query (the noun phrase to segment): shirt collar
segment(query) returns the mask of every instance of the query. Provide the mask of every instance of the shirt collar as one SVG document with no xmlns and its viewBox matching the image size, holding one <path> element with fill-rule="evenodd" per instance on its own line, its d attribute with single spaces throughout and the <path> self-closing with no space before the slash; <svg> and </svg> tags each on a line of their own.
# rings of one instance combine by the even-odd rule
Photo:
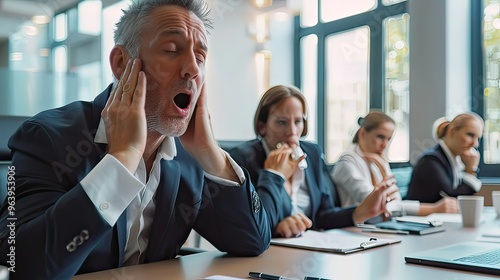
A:
<svg viewBox="0 0 500 280">
<path fill-rule="evenodd" d="M 460 156 L 453 156 L 449 148 L 444 141 L 444 140 L 440 139 L 438 142 L 445 154 L 451 164 L 452 170 L 452 172 L 454 176 L 453 188 L 456 188 L 460 183 L 461 175 L 461 171 L 464 167 L 463 162 L 462 164 Z"/>
<path fill-rule="evenodd" d="M 451 162 L 453 167 L 457 169 L 455 170 L 460 170 L 461 166 L 462 166 L 460 157 L 458 156 L 453 156 L 450 149 L 442 139 L 441 138 L 438 142 L 442 149 L 444 150 L 445 154 L 450 162 Z"/>
<path fill-rule="evenodd" d="M 173 137 L 171 137 L 167 136 L 163 141 L 157 153 L 159 154 L 162 159 L 168 160 L 172 160 L 176 155 L 177 154 L 175 142 Z M 94 140 L 97 143 L 101 143 L 106 144 L 108 143 L 106 134 L 105 130 L 105 126 L 104 122 L 101 117 L 98 127 Z"/>
</svg>

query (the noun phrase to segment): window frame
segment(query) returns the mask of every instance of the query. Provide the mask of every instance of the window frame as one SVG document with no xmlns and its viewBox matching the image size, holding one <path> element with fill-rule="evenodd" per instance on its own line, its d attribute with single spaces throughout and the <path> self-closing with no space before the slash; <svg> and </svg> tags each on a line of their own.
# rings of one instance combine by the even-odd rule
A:
<svg viewBox="0 0 500 280">
<path fill-rule="evenodd" d="M 471 8 L 471 96 L 471 105 L 472 111 L 485 118 L 485 114 L 484 107 L 485 103 L 484 96 L 484 69 L 485 65 L 484 61 L 483 30 L 483 1 L 470 0 Z M 480 170 L 479 177 L 499 177 L 498 170 L 500 170 L 500 164 L 485 164 L 484 159 L 484 149 L 483 138 L 481 138 L 479 142 L 479 150 L 481 157 L 479 165 Z"/>
<path fill-rule="evenodd" d="M 368 26 L 370 34 L 369 54 L 369 92 L 370 96 L 369 105 L 370 110 L 383 110 L 385 102 L 385 78 L 383 69 L 385 60 L 384 51 L 384 42 L 383 23 L 386 18 L 395 16 L 409 12 L 408 6 L 410 1 L 405 1 L 387 6 L 383 5 L 382 0 L 377 0 L 377 5 L 375 9 L 351 16 L 328 22 L 321 22 L 320 17 L 321 2 L 318 6 L 318 23 L 310 27 L 300 27 L 300 15 L 296 16 L 294 20 L 295 35 L 294 36 L 294 59 L 294 82 L 297 87 L 301 88 L 301 64 L 300 39 L 304 36 L 312 34 L 316 34 L 318 38 L 317 85 L 317 144 L 324 150 L 326 150 L 326 129 L 318 129 L 325 128 L 326 109 L 324 104 L 327 104 L 326 91 L 326 56 L 325 41 L 328 36 L 333 34 L 350 30 L 362 26 Z M 398 162 L 398 165 L 407 165 L 409 162 Z"/>
</svg>

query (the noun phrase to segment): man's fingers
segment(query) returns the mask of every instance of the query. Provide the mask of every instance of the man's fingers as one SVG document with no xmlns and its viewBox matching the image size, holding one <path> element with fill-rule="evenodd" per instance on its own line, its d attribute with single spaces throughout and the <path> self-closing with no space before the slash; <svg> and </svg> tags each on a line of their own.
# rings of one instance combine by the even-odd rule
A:
<svg viewBox="0 0 500 280">
<path fill-rule="evenodd" d="M 130 59 L 127 63 L 125 70 L 120 77 L 118 81 L 114 84 L 110 93 L 110 95 L 103 110 L 101 114 L 101 118 L 102 116 L 106 121 L 108 118 L 108 111 L 109 109 L 112 105 L 117 103 L 118 102 L 113 102 L 117 99 L 116 97 L 118 96 L 118 100 L 121 100 L 121 95 L 123 84 L 124 77 L 128 77 L 130 69 L 131 61 Z"/>
<path fill-rule="evenodd" d="M 124 86 L 127 81 L 131 71 L 132 65 L 132 59 L 130 59 L 127 64 L 124 72 L 120 78 L 118 85 L 115 90 L 111 106 L 116 105 L 114 106 L 118 106 L 122 98 L 123 90 Z"/>
<path fill-rule="evenodd" d="M 137 86 L 137 81 L 138 77 L 141 67 L 141 63 L 140 59 L 136 58 L 133 62 L 131 66 L 127 65 L 130 69 L 128 75 L 128 77 L 124 75 L 123 79 L 125 82 L 123 85 L 122 91 L 121 102 L 125 104 L 130 104 L 132 101 L 133 97 L 136 93 L 140 92 L 140 90 Z"/>
<path fill-rule="evenodd" d="M 138 76 L 138 80 L 137 85 L 135 91 L 133 95 L 132 104 L 137 106 L 140 108 L 138 109 L 143 109 L 145 106 L 146 86 L 147 82 L 145 74 L 143 71 L 140 71 Z"/>
</svg>

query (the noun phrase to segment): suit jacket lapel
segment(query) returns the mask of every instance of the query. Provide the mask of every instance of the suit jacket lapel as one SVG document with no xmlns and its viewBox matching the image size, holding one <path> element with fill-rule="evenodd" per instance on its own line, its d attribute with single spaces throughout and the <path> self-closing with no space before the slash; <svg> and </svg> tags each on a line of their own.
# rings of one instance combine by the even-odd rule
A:
<svg viewBox="0 0 500 280">
<path fill-rule="evenodd" d="M 176 241 L 168 242 L 163 242 L 163 239 L 166 237 L 167 227 L 174 212 L 175 203 L 180 183 L 181 170 L 178 162 L 171 160 L 167 161 L 162 159 L 161 164 L 161 172 L 159 185 L 155 197 L 156 207 L 154 216 L 154 220 L 149 238 L 148 247 L 146 253 L 145 261 L 150 262 L 160 260 L 165 258 L 163 254 L 167 253 L 166 246 L 172 245 Z"/>
<path fill-rule="evenodd" d="M 313 209 L 316 209 L 319 203 L 320 202 L 315 199 L 319 196 L 312 194 L 319 191 L 318 186 L 317 188 L 317 184 L 318 183 L 313 180 L 315 177 L 313 173 L 313 169 L 310 162 L 308 162 L 308 166 L 309 167 L 304 170 L 305 181 L 309 190 L 310 195 L 311 207 L 310 206 L 311 212 L 311 216 L 314 223 L 314 216 L 316 215 L 316 211 Z"/>
<path fill-rule="evenodd" d="M 118 265 L 120 268 L 123 264 L 124 258 L 124 252 L 126 244 L 127 235 L 126 231 L 127 231 L 126 210 L 120 215 L 120 216 L 117 221 L 116 226 L 116 227 L 118 238 L 119 256 L 119 260 Z"/>
</svg>

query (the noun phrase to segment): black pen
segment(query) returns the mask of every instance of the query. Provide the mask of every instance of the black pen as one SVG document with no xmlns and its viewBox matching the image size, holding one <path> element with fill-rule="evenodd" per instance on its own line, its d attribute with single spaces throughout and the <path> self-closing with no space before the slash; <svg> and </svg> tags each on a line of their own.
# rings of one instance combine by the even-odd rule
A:
<svg viewBox="0 0 500 280">
<path fill-rule="evenodd" d="M 267 280 L 295 280 L 297 279 L 285 278 L 287 277 L 272 275 L 259 272 L 249 272 L 249 276 L 253 278 L 255 278 Z"/>
<path fill-rule="evenodd" d="M 327 278 L 313 277 L 309 276 L 305 276 L 304 279 L 305 280 L 331 280 Z"/>
<path fill-rule="evenodd" d="M 442 190 L 439 192 L 440 196 L 444 198 L 449 197 L 449 195 L 445 192 Z"/>
</svg>

